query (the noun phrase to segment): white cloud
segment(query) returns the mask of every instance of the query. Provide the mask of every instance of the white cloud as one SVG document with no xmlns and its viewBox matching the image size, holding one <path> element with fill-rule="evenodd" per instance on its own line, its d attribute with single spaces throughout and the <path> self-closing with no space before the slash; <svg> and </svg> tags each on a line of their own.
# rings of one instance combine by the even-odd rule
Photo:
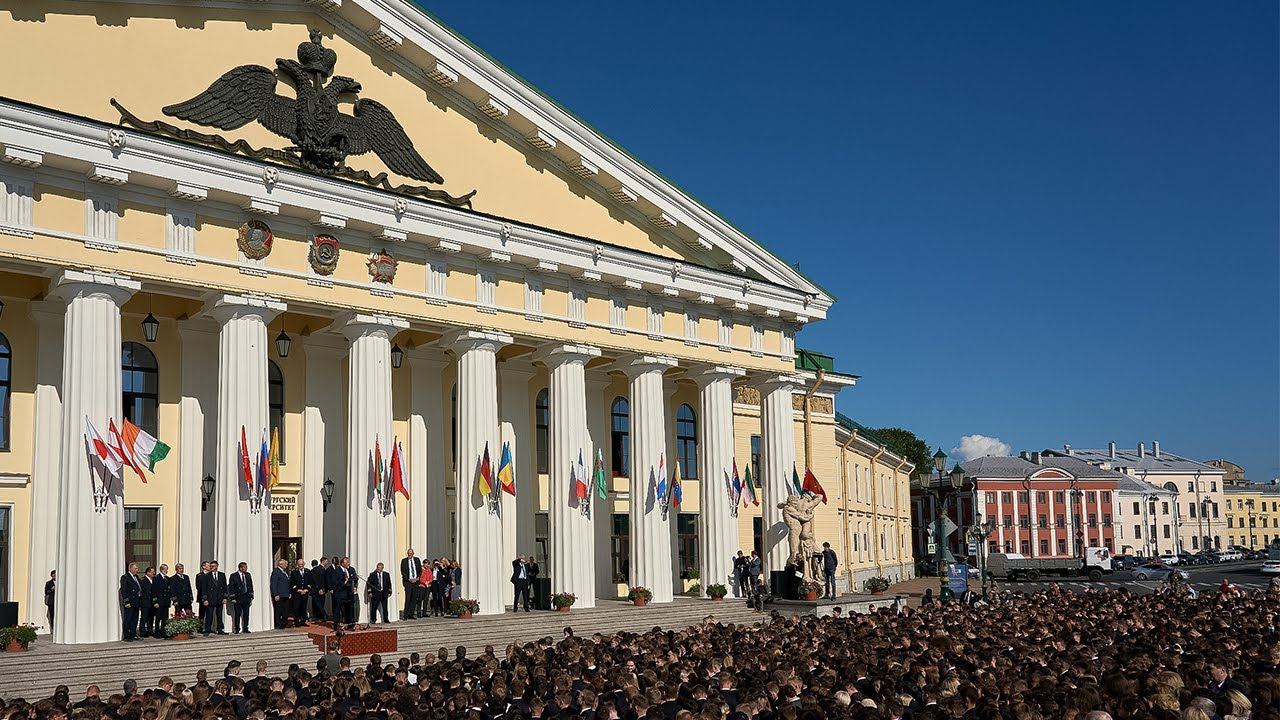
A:
<svg viewBox="0 0 1280 720">
<path fill-rule="evenodd" d="M 1009 456 L 1012 450 L 1011 446 L 998 438 L 979 434 L 962 436 L 959 446 L 952 448 L 952 454 L 959 457 L 961 462 L 992 455 L 999 456 Z"/>
</svg>

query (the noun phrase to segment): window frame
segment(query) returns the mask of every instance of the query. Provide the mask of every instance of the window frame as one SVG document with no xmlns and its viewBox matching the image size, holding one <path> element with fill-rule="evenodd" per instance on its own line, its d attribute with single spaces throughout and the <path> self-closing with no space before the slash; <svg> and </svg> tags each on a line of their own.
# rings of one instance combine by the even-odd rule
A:
<svg viewBox="0 0 1280 720">
<path fill-rule="evenodd" d="M 159 363 L 154 352 L 143 343 L 132 341 L 124 341 L 121 345 L 121 396 L 122 418 L 128 419 L 142 430 L 155 437 L 160 437 L 159 426 Z M 134 389 L 135 378 L 141 378 L 143 389 L 148 385 L 146 379 L 150 375 L 155 390 Z M 148 403 L 152 405 L 153 416 L 150 421 L 138 416 L 144 414 Z M 139 358 L 150 359 L 152 367 L 139 362 Z M 126 352 L 130 353 L 126 363 Z"/>
<path fill-rule="evenodd" d="M 675 446 L 676 458 L 681 462 L 682 478 L 687 479 L 698 479 L 697 461 L 698 453 L 698 431 L 697 414 L 688 403 L 682 403 L 675 412 Z"/>
<path fill-rule="evenodd" d="M 535 424 L 535 466 L 537 474 L 549 474 L 549 431 L 550 411 L 549 388 L 543 388 L 537 394 L 535 398 L 534 416 Z"/>
<path fill-rule="evenodd" d="M 268 359 L 268 434 L 278 430 L 280 464 L 284 465 L 286 461 L 285 402 L 287 389 L 283 370 L 274 360 Z M 275 388 L 278 388 L 279 396 L 278 403 L 274 398 Z"/>
<path fill-rule="evenodd" d="M 12 419 L 11 413 L 12 403 L 12 372 L 13 356 L 12 345 L 4 334 L 0 332 L 0 452 L 7 452 L 11 450 L 10 440 Z"/>
<path fill-rule="evenodd" d="M 610 433 L 611 469 L 613 477 L 630 477 L 630 406 L 629 399 L 624 396 L 616 396 L 610 405 Z"/>
</svg>

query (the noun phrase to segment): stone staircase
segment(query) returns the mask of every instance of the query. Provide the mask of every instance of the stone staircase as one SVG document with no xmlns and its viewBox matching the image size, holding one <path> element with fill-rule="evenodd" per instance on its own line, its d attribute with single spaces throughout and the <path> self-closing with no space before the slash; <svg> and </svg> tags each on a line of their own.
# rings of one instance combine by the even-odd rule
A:
<svg viewBox="0 0 1280 720">
<path fill-rule="evenodd" d="M 99 684 L 104 696 L 120 692 L 125 679 L 136 679 L 142 688 L 152 687 L 160 676 L 169 675 L 177 682 L 192 682 L 198 669 L 206 669 L 211 679 L 219 678 L 227 662 L 233 659 L 243 662 L 242 678 L 253 677 L 256 660 L 267 660 L 269 675 L 283 675 L 291 662 L 313 669 L 320 654 L 304 631 L 285 630 L 204 638 L 197 636 L 190 641 L 149 640 L 82 645 L 54 645 L 46 640 L 38 641 L 25 653 L 0 653 L 0 699 L 22 697 L 32 701 L 49 696 L 58 684 L 68 684 L 73 699 L 81 698 L 88 684 Z M 765 617 L 750 610 L 743 601 L 729 598 L 722 602 L 680 597 L 670 604 L 635 607 L 631 602 L 606 600 L 593 609 L 575 609 L 568 613 L 545 611 L 477 617 L 467 620 L 432 618 L 396 623 L 399 651 L 388 655 L 391 660 L 415 652 L 434 653 L 441 647 L 467 646 L 471 655 L 481 652 L 486 644 L 493 644 L 500 656 L 507 643 L 532 641 L 547 636 L 560 638 L 564 627 L 570 625 L 578 636 L 622 631 L 641 632 L 657 626 L 665 629 L 688 627 L 712 613 L 718 622 L 756 623 Z M 353 655 L 353 663 L 363 663 L 366 658 Z"/>
</svg>

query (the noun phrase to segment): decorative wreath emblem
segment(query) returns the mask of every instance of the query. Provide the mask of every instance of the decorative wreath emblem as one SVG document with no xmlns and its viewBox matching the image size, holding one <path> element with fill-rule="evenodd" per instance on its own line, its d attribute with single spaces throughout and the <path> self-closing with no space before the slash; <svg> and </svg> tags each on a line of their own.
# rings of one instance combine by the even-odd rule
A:
<svg viewBox="0 0 1280 720">
<path fill-rule="evenodd" d="M 273 238 L 272 232 L 267 224 L 259 220 L 250 220 L 240 227 L 238 233 L 238 248 L 246 258 L 253 260 L 259 260 L 268 256 L 272 250 Z"/>
<path fill-rule="evenodd" d="M 339 242 L 335 237 L 325 234 L 316 234 L 312 241 L 308 259 L 312 269 L 317 275 L 326 276 L 330 275 L 335 271 L 338 261 L 340 250 Z"/>
<path fill-rule="evenodd" d="M 368 268 L 370 276 L 373 281 L 389 284 L 393 282 L 397 269 L 398 261 L 384 249 L 376 253 L 371 253 L 368 262 Z"/>
</svg>

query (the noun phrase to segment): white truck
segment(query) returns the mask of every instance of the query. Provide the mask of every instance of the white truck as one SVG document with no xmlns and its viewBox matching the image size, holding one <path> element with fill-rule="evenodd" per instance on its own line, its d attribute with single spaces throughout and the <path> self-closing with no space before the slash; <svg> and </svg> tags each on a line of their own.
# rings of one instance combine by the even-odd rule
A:
<svg viewBox="0 0 1280 720">
<path fill-rule="evenodd" d="M 992 553 L 987 557 L 986 571 L 990 578 L 1016 580 L 1022 579 L 1035 580 L 1043 576 L 1075 577 L 1084 576 L 1095 581 L 1113 572 L 1111 554 L 1106 547 L 1087 547 L 1083 557 L 1057 558 L 1030 558 L 1014 553 Z"/>
</svg>

